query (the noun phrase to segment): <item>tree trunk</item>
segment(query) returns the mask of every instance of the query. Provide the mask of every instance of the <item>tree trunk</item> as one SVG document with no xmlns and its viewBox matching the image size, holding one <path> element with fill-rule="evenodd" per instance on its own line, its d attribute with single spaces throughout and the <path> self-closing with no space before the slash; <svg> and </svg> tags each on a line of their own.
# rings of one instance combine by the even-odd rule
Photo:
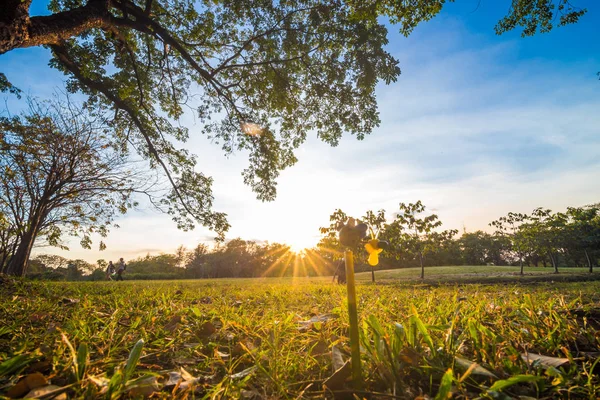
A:
<svg viewBox="0 0 600 400">
<path fill-rule="evenodd" d="M 375 282 L 375 280 L 374 267 L 371 268 L 372 274 L 372 282 Z"/>
<path fill-rule="evenodd" d="M 520 275 L 524 275 L 524 267 L 522 255 L 520 253 L 520 260 L 519 258 L 520 264 Z"/>
<path fill-rule="evenodd" d="M 421 270 L 421 279 L 424 279 L 424 271 L 423 256 L 421 252 L 420 251 L 419 255 Z"/>
<path fill-rule="evenodd" d="M 587 251 L 587 250 L 584 249 L 584 251 L 587 261 L 589 269 L 589 273 L 593 273 L 593 266 L 591 260 Z"/>
<path fill-rule="evenodd" d="M 38 228 L 38 224 L 34 224 L 21 238 L 21 240 L 15 252 L 9 261 L 6 272 L 8 275 L 19 276 L 25 276 L 27 264 L 37 235 Z"/>
<path fill-rule="evenodd" d="M 551 252 L 548 253 L 548 254 L 550 258 L 552 265 L 554 269 L 554 273 L 557 274 L 559 273 L 557 264 L 555 259 Z"/>
<path fill-rule="evenodd" d="M 28 228 L 20 238 L 20 241 L 8 264 L 6 273 L 15 276 L 25 276 L 27 265 L 30 255 L 41 225 L 47 214 L 47 211 L 45 205 L 40 205 L 36 212 L 30 216 L 28 224 L 26 225 Z"/>
</svg>

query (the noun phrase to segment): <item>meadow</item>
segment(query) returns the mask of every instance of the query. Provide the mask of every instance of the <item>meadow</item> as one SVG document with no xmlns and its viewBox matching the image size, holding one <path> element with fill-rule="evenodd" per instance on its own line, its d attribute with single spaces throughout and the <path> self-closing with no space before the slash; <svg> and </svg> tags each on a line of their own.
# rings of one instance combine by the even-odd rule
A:
<svg viewBox="0 0 600 400">
<path fill-rule="evenodd" d="M 43 398 L 221 398 L 268 399 L 331 398 L 418 399 L 471 398 L 502 399 L 554 398 L 597 399 L 600 395 L 600 281 L 560 282 L 568 273 L 536 279 L 491 280 L 501 273 L 490 268 L 479 282 L 472 275 L 482 275 L 480 268 L 458 270 L 427 270 L 429 278 L 423 282 L 409 279 L 412 271 L 378 271 L 376 284 L 369 283 L 370 273 L 359 274 L 357 288 L 363 374 L 362 386 L 348 381 L 348 320 L 344 286 L 331 283 L 331 279 L 235 279 L 183 281 L 67 282 L 33 282 L 4 279 L 0 296 L 0 395 L 16 398 L 35 391 Z"/>
</svg>

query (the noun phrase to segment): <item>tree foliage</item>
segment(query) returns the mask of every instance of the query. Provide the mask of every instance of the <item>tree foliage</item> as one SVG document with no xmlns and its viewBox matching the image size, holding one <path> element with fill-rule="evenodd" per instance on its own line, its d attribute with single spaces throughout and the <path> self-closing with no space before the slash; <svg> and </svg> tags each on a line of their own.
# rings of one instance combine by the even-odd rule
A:
<svg viewBox="0 0 600 400">
<path fill-rule="evenodd" d="M 496 229 L 491 233 L 481 231 L 469 232 L 465 230 L 459 238 L 456 230 L 440 230 L 441 222 L 437 215 L 428 213 L 421 201 L 409 204 L 401 203 L 400 210 L 393 221 L 386 221 L 384 209 L 377 212 L 367 211 L 361 221 L 378 226 L 377 236 L 391 244 L 381 255 L 381 268 L 420 267 L 424 277 L 424 266 L 443 265 L 521 265 L 521 275 L 525 265 L 536 266 L 549 264 L 557 271 L 560 266 L 588 266 L 590 273 L 600 258 L 600 207 L 596 205 L 581 207 L 569 207 L 565 213 L 555 213 L 548 209 L 538 208 L 528 214 L 511 212 L 488 224 Z M 339 258 L 344 252 L 337 240 L 339 222 L 347 221 L 347 215 L 338 208 L 330 217 L 330 226 L 320 228 L 322 237 L 318 245 L 319 251 L 332 261 L 331 253 Z M 355 259 L 359 268 L 367 256 L 358 248 Z"/>
<path fill-rule="evenodd" d="M 177 146 L 189 138 L 189 130 L 178 122 L 186 108 L 193 109 L 197 122 L 206 136 L 222 146 L 225 153 L 241 151 L 249 154 L 249 165 L 243 172 L 243 179 L 262 200 L 272 200 L 276 194 L 276 180 L 281 170 L 295 164 L 294 150 L 304 142 L 308 132 L 315 132 L 320 139 L 332 145 L 337 144 L 344 131 L 361 139 L 379 124 L 375 93 L 377 82 L 394 82 L 400 74 L 398 61 L 385 50 L 388 39 L 385 17 L 406 36 L 421 22 L 428 20 L 440 12 L 446 0 L 418 0 L 402 1 L 380 0 L 237 0 L 50 0 L 50 15 L 38 16 L 30 15 L 31 0 L 6 0 L 0 7 L 0 54 L 19 48 L 46 46 L 52 51 L 51 66 L 65 73 L 70 91 L 85 93 L 90 106 L 111 112 L 113 132 L 127 151 L 134 151 L 149 161 L 150 167 L 163 169 L 173 188 L 164 205 L 180 228 L 190 229 L 198 222 L 222 235 L 229 227 L 224 214 L 212 211 L 211 178 L 195 170 L 197 160 L 190 152 Z M 567 0 L 514 0 L 508 14 L 497 26 L 498 33 L 522 26 L 524 35 L 548 31 L 556 16 L 560 15 L 559 25 L 576 22 L 586 11 L 572 8 Z M 0 74 L 0 90 L 19 93 L 4 74 Z"/>
<path fill-rule="evenodd" d="M 426 208 L 420 200 L 415 203 L 400 203 L 398 212 L 395 219 L 391 224 L 390 228 L 393 232 L 392 236 L 393 242 L 397 245 L 391 247 L 401 248 L 405 252 L 412 254 L 418 258 L 421 269 L 421 278 L 424 279 L 424 264 L 423 260 L 426 255 L 445 245 L 458 231 L 450 230 L 439 232 L 434 230 L 442 225 L 442 223 L 436 214 L 432 214 L 426 215 Z"/>
<path fill-rule="evenodd" d="M 0 223 L 6 226 L 1 235 L 3 267 L 5 272 L 23 276 L 29 255 L 36 240 L 40 239 L 53 246 L 66 247 L 61 243 L 64 235 L 79 236 L 81 247 L 91 248 L 93 233 L 105 237 L 116 215 L 124 213 L 136 203 L 130 198 L 133 192 L 148 187 L 144 176 L 138 174 L 119 147 L 105 131 L 105 125 L 102 120 L 68 102 L 38 103 L 31 100 L 29 110 L 22 115 L 0 118 L 0 146 L 2 153 L 0 160 Z M 100 242 L 100 250 L 105 246 Z"/>
<path fill-rule="evenodd" d="M 514 29 L 518 27 L 522 28 L 522 37 L 531 36 L 535 35 L 537 32 L 544 33 L 550 32 L 556 26 L 564 26 L 570 24 L 577 23 L 582 16 L 586 14 L 587 9 L 583 8 L 579 8 L 572 4 L 570 0 L 511 0 L 511 7 L 508 14 L 496 25 L 495 29 L 497 34 L 501 34 Z"/>
</svg>

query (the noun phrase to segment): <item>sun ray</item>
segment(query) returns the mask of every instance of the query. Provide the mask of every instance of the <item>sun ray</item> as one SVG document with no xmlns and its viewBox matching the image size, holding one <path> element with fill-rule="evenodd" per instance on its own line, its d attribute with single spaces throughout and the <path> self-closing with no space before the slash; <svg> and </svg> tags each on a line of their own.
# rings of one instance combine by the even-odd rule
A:
<svg viewBox="0 0 600 400">
<path fill-rule="evenodd" d="M 320 275 L 320 272 L 322 272 L 322 268 L 312 259 L 314 251 L 310 249 L 308 249 L 305 254 L 305 256 L 304 260 L 308 262 L 308 264 L 312 267 L 313 273 L 314 271 L 316 275 Z"/>
<path fill-rule="evenodd" d="M 281 265 L 282 260 L 287 256 L 287 260 L 283 264 L 282 272 L 280 276 L 278 277 L 282 277 L 285 273 L 289 264 L 291 257 L 293 257 L 293 253 L 288 249 L 275 260 L 263 274 L 263 278 L 269 276 L 271 272 Z"/>
<path fill-rule="evenodd" d="M 325 247 L 320 247 L 320 250 L 322 250 L 329 253 L 339 257 L 340 258 L 342 258 L 344 254 L 340 251 L 333 249 Z"/>
</svg>

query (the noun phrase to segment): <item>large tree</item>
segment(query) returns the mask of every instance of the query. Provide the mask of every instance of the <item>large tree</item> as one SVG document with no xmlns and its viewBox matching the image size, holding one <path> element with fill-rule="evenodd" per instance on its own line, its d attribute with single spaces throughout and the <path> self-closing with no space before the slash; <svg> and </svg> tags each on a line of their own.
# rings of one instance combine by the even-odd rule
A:
<svg viewBox="0 0 600 400">
<path fill-rule="evenodd" d="M 524 275 L 524 265 L 523 260 L 526 253 L 532 246 L 532 240 L 526 229 L 526 224 L 529 218 L 526 214 L 510 212 L 505 216 L 501 217 L 497 220 L 491 222 L 489 225 L 496 228 L 496 236 L 506 238 L 510 243 L 511 250 L 515 253 L 519 261 L 520 269 L 520 274 Z"/>
<path fill-rule="evenodd" d="M 591 274 L 593 271 L 593 267 L 600 251 L 600 207 L 597 205 L 585 207 L 568 207 L 566 213 L 569 219 L 565 233 L 569 238 L 575 250 L 580 251 L 584 253 L 588 268 Z"/>
<path fill-rule="evenodd" d="M 559 262 L 558 255 L 563 252 L 567 241 L 566 231 L 567 215 L 563 213 L 554 213 L 549 209 L 539 208 L 534 209 L 529 218 L 529 222 L 523 225 L 524 233 L 534 245 L 534 249 L 542 255 L 547 255 L 553 267 L 554 273 L 558 273 Z"/>
<path fill-rule="evenodd" d="M 424 279 L 424 257 L 428 254 L 442 247 L 456 235 L 456 230 L 435 231 L 443 224 L 435 213 L 427 215 L 425 204 L 424 206 L 420 200 L 415 203 L 399 203 L 399 210 L 394 221 L 388 225 L 388 229 L 390 232 L 389 236 L 392 241 L 392 247 L 411 254 L 418 259 L 421 270 L 421 279 Z"/>
<path fill-rule="evenodd" d="M 102 120 L 67 102 L 37 103 L 31 101 L 29 110 L 21 116 L 0 118 L 0 215 L 12 236 L 10 246 L 5 249 L 3 272 L 15 275 L 24 275 L 30 254 L 36 240 L 45 239 L 49 245 L 64 247 L 60 239 L 66 234 L 78 236 L 83 247 L 90 248 L 94 232 L 105 237 L 115 216 L 136 204 L 130 197 L 135 191 L 147 189 L 145 175 L 139 175 L 123 153 L 105 133 L 105 125 Z"/>
<path fill-rule="evenodd" d="M 0 54 L 19 48 L 45 46 L 51 50 L 50 65 L 64 72 L 68 79 L 68 89 L 89 95 L 89 104 L 114 112 L 114 134 L 149 161 L 152 167 L 164 169 L 172 185 L 170 210 L 181 228 L 191 228 L 196 221 L 222 234 L 228 227 L 223 214 L 212 212 L 211 179 L 194 170 L 196 160 L 189 152 L 177 148 L 174 142 L 188 139 L 188 130 L 177 122 L 188 106 L 194 108 L 203 133 L 220 143 L 225 152 L 248 151 L 250 164 L 243 172 L 243 179 L 262 200 L 272 200 L 276 193 L 276 180 L 281 170 L 295 163 L 294 151 L 305 139 L 308 132 L 314 132 L 325 142 L 336 145 L 344 131 L 361 139 L 380 123 L 374 94 L 377 82 L 394 82 L 400 73 L 398 62 L 384 48 L 388 41 L 385 17 L 407 36 L 420 21 L 429 20 L 441 10 L 445 0 L 152 0 L 49 0 L 50 16 L 30 15 L 31 0 L 4 0 L 0 6 Z M 512 0 L 509 14 L 495 27 L 498 33 L 522 26 L 524 35 L 547 31 L 553 26 L 576 22 L 586 11 L 573 8 L 567 0 Z M 18 91 L 0 72 L 0 90 Z"/>
</svg>

